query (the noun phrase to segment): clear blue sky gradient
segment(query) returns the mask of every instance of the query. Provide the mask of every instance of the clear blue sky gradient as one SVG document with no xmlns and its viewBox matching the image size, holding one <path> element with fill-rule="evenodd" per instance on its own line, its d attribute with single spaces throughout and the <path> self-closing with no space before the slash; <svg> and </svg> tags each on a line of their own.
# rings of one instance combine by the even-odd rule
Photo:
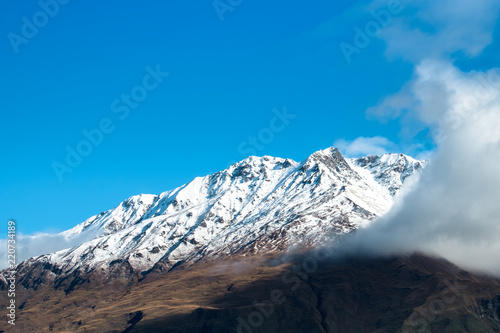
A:
<svg viewBox="0 0 500 333">
<path fill-rule="evenodd" d="M 220 20 L 211 1 L 72 1 L 59 7 L 59 12 L 15 53 L 7 36 L 11 32 L 21 35 L 24 17 L 31 21 L 34 14 L 42 10 L 36 1 L 4 2 L 0 3 L 0 74 L 0 123 L 1 129 L 0 220 L 17 219 L 20 233 L 61 231 L 73 226 L 94 214 L 112 208 L 127 197 L 141 193 L 157 194 L 181 185 L 195 178 L 226 168 L 229 163 L 248 157 L 237 147 L 269 126 L 275 116 L 274 109 L 282 110 L 284 106 L 296 117 L 257 151 L 257 155 L 269 155 L 302 160 L 313 152 L 330 146 L 337 140 L 381 135 L 395 142 L 401 141 L 399 120 L 382 123 L 366 119 L 365 110 L 399 89 L 412 75 L 412 65 L 401 60 L 388 61 L 384 56 L 384 41 L 375 39 L 348 64 L 339 48 L 340 41 L 352 43 L 355 25 L 361 26 L 372 18 L 356 8 L 356 1 L 243 1 Z M 52 166 L 54 161 L 65 163 L 67 145 L 74 148 L 85 138 L 81 131 L 98 128 L 101 119 L 112 120 L 114 131 L 103 136 L 101 143 L 60 181 Z M 169 75 L 122 120 L 112 111 L 111 103 L 142 83 L 149 66 L 154 69 L 157 65 Z M 492 46 L 467 65 L 479 69 L 498 63 L 498 48 Z M 417 140 L 432 148 L 423 133 Z M 6 237 L 6 227 L 0 230 L 0 237 Z"/>
</svg>

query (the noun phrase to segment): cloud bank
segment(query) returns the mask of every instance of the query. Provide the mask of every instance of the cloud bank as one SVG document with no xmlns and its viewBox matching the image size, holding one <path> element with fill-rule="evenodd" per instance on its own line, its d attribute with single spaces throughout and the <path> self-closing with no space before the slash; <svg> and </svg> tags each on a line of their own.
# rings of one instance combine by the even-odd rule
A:
<svg viewBox="0 0 500 333">
<path fill-rule="evenodd" d="M 431 163 L 414 186 L 395 206 L 386 216 L 378 219 L 368 227 L 360 230 L 350 242 L 349 246 L 369 253 L 384 254 L 419 251 L 442 255 L 454 262 L 470 268 L 491 271 L 500 274 L 499 254 L 500 247 L 500 77 L 496 71 L 463 73 L 448 63 L 433 61 L 424 61 L 417 69 L 418 76 L 411 86 L 419 106 L 412 110 L 424 122 L 434 129 L 435 139 L 440 145 Z"/>
<path fill-rule="evenodd" d="M 76 235 L 68 235 L 63 232 L 58 234 L 38 233 L 40 234 L 31 235 L 17 234 L 16 239 L 16 263 L 19 263 L 29 258 L 52 253 L 77 246 L 92 239 L 98 235 L 97 233 L 86 232 Z M 0 251 L 0 269 L 8 268 L 8 255 L 7 251 Z M 0 248 L 7 249 L 7 239 L 0 239 Z"/>
<path fill-rule="evenodd" d="M 424 171 L 419 180 L 395 205 L 389 213 L 358 232 L 345 243 L 346 249 L 360 253 L 383 255 L 420 252 L 442 256 L 463 267 L 492 273 L 500 275 L 500 77 L 500 70 L 463 72 L 454 66 L 449 57 L 455 52 L 462 52 L 465 57 L 477 56 L 492 40 L 492 30 L 498 16 L 499 2 L 487 0 L 473 2 L 444 0 L 446 1 L 412 1 L 414 18 L 405 17 L 399 18 L 391 26 L 380 33 L 387 45 L 386 56 L 391 57 L 401 57 L 415 63 L 415 78 L 403 86 L 399 93 L 388 97 L 379 105 L 368 110 L 368 115 L 392 119 L 400 117 L 413 120 L 402 122 L 402 126 L 417 127 L 416 131 L 428 127 L 437 146 L 432 162 Z"/>
</svg>

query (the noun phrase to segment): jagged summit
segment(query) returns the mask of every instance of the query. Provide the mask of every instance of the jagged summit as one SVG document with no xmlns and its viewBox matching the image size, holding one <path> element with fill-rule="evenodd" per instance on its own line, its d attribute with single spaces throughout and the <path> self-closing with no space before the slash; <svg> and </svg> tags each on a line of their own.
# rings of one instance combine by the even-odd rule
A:
<svg viewBox="0 0 500 333">
<path fill-rule="evenodd" d="M 332 147 L 312 154 L 301 162 L 268 156 L 247 158 L 211 175 L 196 178 L 184 185 L 158 195 L 144 194 L 130 197 L 112 209 L 94 216 L 62 234 L 66 239 L 84 239 L 85 241 L 75 247 L 29 259 L 19 265 L 19 271 L 27 285 L 40 281 L 61 281 L 68 277 L 96 273 L 115 276 L 140 274 L 159 266 L 165 268 L 206 257 L 218 257 L 239 253 L 280 252 L 292 247 L 317 245 L 354 230 L 390 210 L 394 196 L 408 177 L 423 167 L 425 163 L 404 155 L 392 154 L 351 159 L 345 159 L 338 149 Z M 37 277 L 30 273 L 36 271 Z"/>
<path fill-rule="evenodd" d="M 351 163 L 367 170 L 371 173 L 376 181 L 389 189 L 391 195 L 395 195 L 402 186 L 407 177 L 422 169 L 429 161 L 420 161 L 403 154 L 393 154 L 373 155 L 352 159 Z"/>
</svg>

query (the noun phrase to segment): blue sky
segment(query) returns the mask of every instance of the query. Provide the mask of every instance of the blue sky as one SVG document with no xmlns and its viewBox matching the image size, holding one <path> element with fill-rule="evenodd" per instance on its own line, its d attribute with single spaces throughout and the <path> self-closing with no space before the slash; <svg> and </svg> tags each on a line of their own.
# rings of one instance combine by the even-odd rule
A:
<svg viewBox="0 0 500 333">
<path fill-rule="evenodd" d="M 401 130 L 407 118 L 394 117 L 380 121 L 365 114 L 368 109 L 383 102 L 385 97 L 398 92 L 413 76 L 416 58 L 397 54 L 391 46 L 401 20 L 412 16 L 417 8 L 403 5 L 392 21 L 347 61 L 339 45 L 344 43 L 354 44 L 355 28 L 374 20 L 367 3 L 352 1 L 300 1 L 286 2 L 242 1 L 220 17 L 211 1 L 84 1 L 72 1 L 49 8 L 54 16 L 39 13 L 43 10 L 37 1 L 0 4 L 1 55 L 0 70 L 0 123 L 1 129 L 0 220 L 16 219 L 21 233 L 52 232 L 68 229 L 90 216 L 112 208 L 127 197 L 141 193 L 159 193 L 181 185 L 195 177 L 212 173 L 246 157 L 251 137 L 264 137 L 255 150 L 257 154 L 302 159 L 315 151 L 343 141 L 347 145 L 357 138 L 384 137 L 383 149 L 414 154 L 433 149 L 434 145 L 427 131 L 409 133 Z M 485 27 L 494 38 L 479 46 L 479 51 L 473 54 L 461 47 L 439 50 L 464 71 L 498 66 L 498 32 L 494 24 Z M 70 167 L 66 164 L 67 149 L 88 148 L 82 141 L 88 140 L 83 132 L 101 129 L 103 121 L 108 132 L 97 136 L 89 154 Z M 437 20 L 436 27 L 419 21 L 408 24 L 437 36 L 441 25 L 451 25 Z M 142 101 L 127 105 L 123 98 L 135 93 Z M 283 125 L 274 119 L 286 109 L 290 117 Z M 70 168 L 72 172 L 54 171 L 55 162 Z M 25 27 L 39 19 L 36 33 Z M 150 72 L 170 73 L 155 80 Z M 33 36 L 23 38 L 23 30 Z M 377 1 L 371 5 L 386 8 Z M 6 229 L 0 231 L 0 237 L 5 237 Z"/>
</svg>

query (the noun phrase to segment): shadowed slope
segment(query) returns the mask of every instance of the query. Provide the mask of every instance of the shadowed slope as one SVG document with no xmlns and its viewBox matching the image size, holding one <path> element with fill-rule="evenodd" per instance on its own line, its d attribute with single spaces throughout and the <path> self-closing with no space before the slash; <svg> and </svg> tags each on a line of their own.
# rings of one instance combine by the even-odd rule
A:
<svg viewBox="0 0 500 333">
<path fill-rule="evenodd" d="M 10 332 L 235 332 L 238 328 L 242 332 L 378 332 L 500 332 L 500 281 L 466 272 L 444 260 L 417 255 L 406 258 L 371 259 L 349 258 L 321 261 L 319 256 L 309 253 L 289 258 L 245 257 L 214 261 L 201 261 L 189 267 L 181 266 L 171 272 L 156 272 L 149 275 L 142 282 L 129 285 L 118 280 L 99 287 L 94 284 L 84 284 L 68 295 L 45 286 L 34 292 L 30 291 L 19 313 L 18 325 Z"/>
</svg>

